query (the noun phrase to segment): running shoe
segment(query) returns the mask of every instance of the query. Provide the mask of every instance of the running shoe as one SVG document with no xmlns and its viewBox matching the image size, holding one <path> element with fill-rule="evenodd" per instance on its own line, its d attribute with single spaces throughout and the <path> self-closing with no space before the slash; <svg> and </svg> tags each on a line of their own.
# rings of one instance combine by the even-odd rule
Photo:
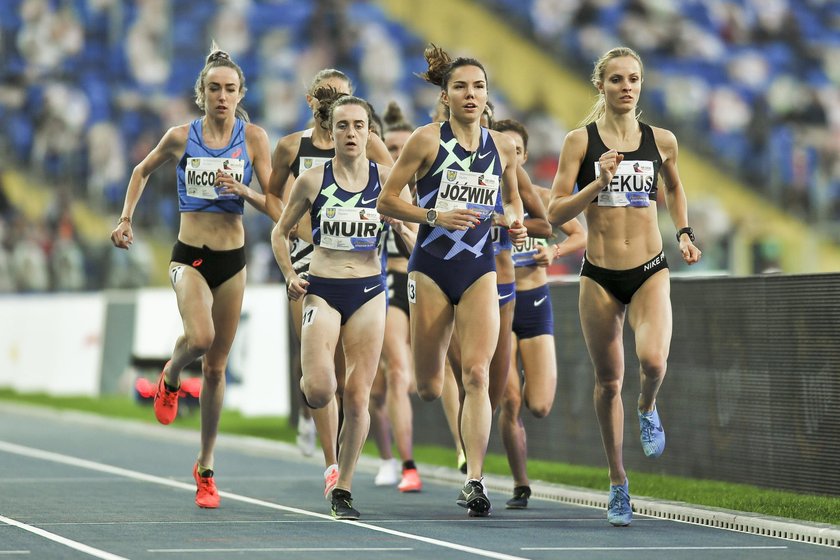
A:
<svg viewBox="0 0 840 560">
<path fill-rule="evenodd" d="M 326 469 L 324 473 L 325 485 L 324 496 L 327 501 L 331 501 L 331 495 L 336 486 L 339 476 L 338 464 L 333 464 Z"/>
<path fill-rule="evenodd" d="M 358 520 L 361 514 L 352 505 L 353 500 L 350 492 L 340 489 L 336 489 L 332 492 L 331 505 L 331 514 L 335 519 L 354 520 Z"/>
<path fill-rule="evenodd" d="M 408 493 L 413 492 L 420 492 L 422 489 L 422 482 L 420 478 L 418 470 L 415 468 L 410 468 L 402 470 L 402 479 L 397 487 L 400 492 Z"/>
<path fill-rule="evenodd" d="M 382 459 L 380 465 L 379 469 L 375 477 L 374 482 L 376 486 L 392 486 L 397 484 L 399 480 L 399 463 L 396 459 L 393 458 L 389 459 Z"/>
<path fill-rule="evenodd" d="M 643 450 L 646 456 L 650 458 L 654 458 L 658 457 L 664 452 L 665 446 L 665 433 L 660 420 L 656 406 L 651 412 L 643 412 L 639 410 L 638 414 L 640 426 L 640 438 Z"/>
<path fill-rule="evenodd" d="M 525 509 L 528 505 L 528 500 L 531 495 L 531 491 L 530 487 L 526 485 L 527 486 L 518 486 L 514 488 L 512 498 L 506 502 L 506 509 Z"/>
<path fill-rule="evenodd" d="M 629 481 L 625 479 L 624 485 L 611 485 L 610 487 L 607 516 L 608 522 L 614 526 L 629 526 L 632 520 L 632 510 L 629 493 Z"/>
<path fill-rule="evenodd" d="M 484 489 L 483 484 L 480 480 L 470 479 L 465 484 L 456 501 L 457 505 L 469 509 L 469 516 L 483 517 L 490 515 L 491 505 Z"/>
<path fill-rule="evenodd" d="M 467 461 L 464 452 L 459 450 L 457 458 L 457 467 L 459 471 L 463 474 L 467 474 Z"/>
<path fill-rule="evenodd" d="M 199 473 L 198 463 L 194 465 L 193 475 L 197 486 L 195 502 L 199 507 L 211 509 L 219 507 L 220 501 L 220 497 L 214 481 L 214 471 L 209 469 Z"/>
<path fill-rule="evenodd" d="M 296 440 L 296 444 L 303 456 L 308 457 L 314 454 L 316 446 L 316 437 L 317 433 L 313 419 L 299 416 L 298 425 L 298 431 Z"/>
<path fill-rule="evenodd" d="M 156 419 L 162 424 L 167 425 L 173 422 L 177 416 L 178 408 L 178 400 L 180 388 L 173 391 L 168 390 L 165 383 L 165 376 L 164 372 L 166 368 L 172 361 L 169 360 L 162 370 L 158 381 L 156 394 L 155 394 L 153 406 Z"/>
</svg>

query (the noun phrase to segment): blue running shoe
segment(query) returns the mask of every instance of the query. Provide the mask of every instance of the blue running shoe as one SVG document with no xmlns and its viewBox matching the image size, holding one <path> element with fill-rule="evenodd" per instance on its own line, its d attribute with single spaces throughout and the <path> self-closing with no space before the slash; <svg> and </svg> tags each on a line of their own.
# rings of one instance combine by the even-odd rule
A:
<svg viewBox="0 0 840 560">
<path fill-rule="evenodd" d="M 658 457 L 664 452 L 665 446 L 665 433 L 660 420 L 656 407 L 652 411 L 644 413 L 638 410 L 640 428 L 640 438 L 643 450 L 646 456 L 650 458 L 654 458 Z"/>
<path fill-rule="evenodd" d="M 624 484 L 620 485 L 610 485 L 607 518 L 609 523 L 614 526 L 629 526 L 632 520 L 632 511 L 629 493 L 629 482 L 626 478 Z"/>
</svg>

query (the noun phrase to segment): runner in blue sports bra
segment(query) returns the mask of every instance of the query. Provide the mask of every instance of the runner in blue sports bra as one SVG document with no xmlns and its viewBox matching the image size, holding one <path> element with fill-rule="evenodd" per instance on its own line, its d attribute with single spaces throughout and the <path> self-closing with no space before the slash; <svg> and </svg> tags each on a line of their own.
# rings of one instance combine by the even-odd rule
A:
<svg viewBox="0 0 840 560">
<path fill-rule="evenodd" d="M 665 199 L 672 222 L 678 230 L 677 239 L 684 262 L 695 264 L 702 257 L 688 223 L 687 199 L 677 169 L 678 145 L 672 132 L 641 123 L 637 117 L 637 106 L 643 79 L 643 64 L 634 50 L 620 46 L 607 52 L 596 63 L 591 78 L 600 96 L 582 127 L 569 132 L 563 146 L 549 204 L 549 221 L 558 225 L 584 211 L 588 228 L 587 246 L 580 281 L 580 319 L 596 378 L 594 402 L 609 466 L 610 494 L 607 518 L 612 525 L 627 526 L 632 520 L 628 482 L 622 458 L 624 413 L 621 392 L 624 376 L 623 325 L 627 317 L 635 336 L 636 351 L 641 367 L 641 389 L 637 404 L 643 450 L 648 457 L 658 457 L 665 449 L 665 434 L 656 406 L 656 397 L 665 375 L 672 330 L 669 274 L 658 223 L 655 195 L 660 175 L 663 180 Z"/>
<path fill-rule="evenodd" d="M 409 262 L 408 298 L 411 308 L 411 337 L 418 394 L 427 401 L 441 396 L 444 377 L 444 362 L 452 331 L 456 324 L 460 336 L 462 353 L 460 377 L 466 394 L 462 413 L 461 432 L 467 458 L 467 479 L 456 502 L 474 515 L 488 515 L 491 507 L 481 480 L 491 421 L 488 370 L 496 342 L 499 325 L 495 269 L 489 232 L 497 197 L 502 196 L 507 223 L 514 242 L 523 241 L 527 235 L 522 223 L 522 207 L 516 187 L 516 162 L 513 143 L 501 134 L 481 127 L 479 121 L 487 100 L 487 78 L 483 66 L 477 60 L 464 58 L 452 60 L 443 50 L 431 45 L 425 53 L 429 66 L 424 78 L 440 87 L 442 100 L 450 106 L 449 121 L 421 126 L 410 136 L 384 188 L 377 208 L 384 214 L 402 220 L 421 224 L 416 244 Z M 413 176 L 417 177 L 417 206 L 401 200 L 399 194 Z"/>
<path fill-rule="evenodd" d="M 301 387 L 308 404 L 315 409 L 332 403 L 338 387 L 334 357 L 340 336 L 347 365 L 343 398 L 344 422 L 339 435 L 338 478 L 330 496 L 332 516 L 341 519 L 358 519 L 360 514 L 352 505 L 351 487 L 356 464 L 369 428 L 369 397 L 383 342 L 385 323 L 385 302 L 384 283 L 377 251 L 384 220 L 375 209 L 381 190 L 381 181 L 387 179 L 390 168 L 373 163 L 364 155 L 369 133 L 370 111 L 367 102 L 351 95 L 321 103 L 321 121 L 327 123 L 335 141 L 336 156 L 325 164 L 302 173 L 295 182 L 287 207 L 272 234 L 272 243 L 277 261 L 286 279 L 289 297 L 293 300 L 303 299 L 301 349 L 303 374 Z M 308 280 L 294 271 L 288 245 L 292 230 L 308 210 L 314 249 Z M 407 189 L 403 195 L 409 201 Z"/>
<path fill-rule="evenodd" d="M 220 500 L 213 476 L 214 450 L 225 387 L 225 373 L 228 356 L 238 326 L 245 285 L 245 260 L 243 214 L 244 200 L 265 212 L 265 197 L 247 186 L 255 173 L 261 186 L 267 186 L 270 174 L 269 138 L 263 129 L 249 122 L 240 102 L 245 94 L 245 78 L 239 66 L 214 44 L 195 85 L 196 104 L 204 111 L 204 118 L 169 129 L 155 148 L 135 167 L 129 182 L 121 219 L 110 237 L 116 247 L 129 249 L 133 239 L 131 218 L 151 173 L 168 160 L 178 161 L 177 179 L 180 213 L 180 229 L 168 269 L 184 327 L 184 334 L 177 339 L 171 358 L 161 372 L 154 403 L 155 415 L 161 423 L 170 424 L 177 415 L 180 371 L 202 356 L 201 420 L 201 449 L 192 473 L 197 485 L 196 504 L 203 508 L 217 508 Z"/>
<path fill-rule="evenodd" d="M 335 155 L 334 143 L 329 131 L 319 117 L 320 101 L 316 95 L 329 96 L 331 89 L 339 94 L 350 95 L 353 91 L 353 85 L 349 77 L 340 70 L 329 68 L 317 72 L 306 93 L 306 101 L 313 113 L 314 124 L 311 128 L 284 136 L 277 143 L 273 152 L 271 176 L 266 195 L 266 201 L 270 214 L 275 221 L 279 221 L 282 204 L 288 200 L 294 180 L 303 172 L 323 164 Z M 312 454 L 314 450 L 314 437 L 313 430 L 317 432 L 324 458 L 325 469 L 324 474 L 325 483 L 324 494 L 327 499 L 338 478 L 336 441 L 339 428 L 339 405 L 337 400 L 326 407 L 312 411 L 300 401 L 298 418 L 299 444 L 304 454 Z M 308 274 L 313 250 L 310 217 L 306 213 L 292 233 L 291 258 L 297 274 Z M 393 162 L 381 139 L 375 135 L 370 135 L 366 152 L 370 160 L 390 166 Z M 302 299 L 290 300 L 290 317 L 297 341 L 301 338 Z M 344 364 L 341 351 L 336 356 L 336 368 L 339 373 L 339 396 L 342 392 Z M 297 356 L 294 373 L 296 382 L 300 381 L 299 346 L 294 349 Z"/>
</svg>

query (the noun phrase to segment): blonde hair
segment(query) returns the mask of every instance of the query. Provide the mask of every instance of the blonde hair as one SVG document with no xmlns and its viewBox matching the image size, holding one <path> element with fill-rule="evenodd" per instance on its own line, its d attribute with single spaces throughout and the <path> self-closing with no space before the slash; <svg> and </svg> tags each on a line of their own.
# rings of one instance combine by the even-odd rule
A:
<svg viewBox="0 0 840 560">
<path fill-rule="evenodd" d="M 597 88 L 599 83 L 603 83 L 607 64 L 614 59 L 624 57 L 632 57 L 638 62 L 641 72 L 642 78 L 644 75 L 644 67 L 640 56 L 632 49 L 628 47 L 617 47 L 608 51 L 604 54 L 595 62 L 591 78 L 591 83 Z M 603 92 L 599 91 L 598 96 L 588 115 L 577 126 L 585 126 L 603 116 L 606 110 L 606 104 Z M 636 117 L 637 118 L 641 112 L 637 112 Z"/>
<path fill-rule="evenodd" d="M 307 91 L 307 94 L 314 97 L 315 95 L 315 91 L 326 81 L 334 78 L 344 81 L 348 86 L 348 92 L 352 95 L 354 89 L 350 78 L 343 72 L 339 70 L 331 68 L 327 68 L 319 71 L 313 78 Z"/>
<path fill-rule="evenodd" d="M 238 64 L 234 62 L 226 51 L 221 50 L 217 43 L 213 40 L 210 48 L 210 52 L 206 58 L 205 66 L 200 73 L 195 83 L 194 90 L 196 105 L 203 111 L 205 111 L 205 81 L 207 74 L 211 69 L 221 67 L 228 67 L 234 69 L 237 73 L 240 83 L 239 87 L 240 99 L 244 98 L 247 88 L 245 85 L 245 79 L 243 71 Z M 247 113 L 241 104 L 237 104 L 235 116 L 246 121 L 250 120 Z"/>
</svg>

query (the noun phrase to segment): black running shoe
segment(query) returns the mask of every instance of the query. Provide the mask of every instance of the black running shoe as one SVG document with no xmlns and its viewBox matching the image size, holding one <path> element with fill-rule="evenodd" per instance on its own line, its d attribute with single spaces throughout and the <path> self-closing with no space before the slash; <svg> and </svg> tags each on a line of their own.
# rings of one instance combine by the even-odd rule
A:
<svg viewBox="0 0 840 560">
<path fill-rule="evenodd" d="M 525 509 L 528 505 L 528 500 L 531 495 L 531 490 L 529 486 L 516 486 L 514 489 L 512 498 L 506 502 L 506 509 Z"/>
<path fill-rule="evenodd" d="M 352 507 L 352 501 L 351 493 L 345 490 L 336 488 L 332 493 L 331 502 L 331 513 L 333 517 L 337 519 L 354 520 L 358 520 L 360 516 L 360 513 Z"/>
<path fill-rule="evenodd" d="M 483 483 L 479 480 L 472 479 L 467 481 L 463 489 L 462 489 L 456 502 L 459 506 L 470 509 L 469 515 L 481 517 L 489 515 L 491 508 L 491 504 L 484 491 Z"/>
</svg>

